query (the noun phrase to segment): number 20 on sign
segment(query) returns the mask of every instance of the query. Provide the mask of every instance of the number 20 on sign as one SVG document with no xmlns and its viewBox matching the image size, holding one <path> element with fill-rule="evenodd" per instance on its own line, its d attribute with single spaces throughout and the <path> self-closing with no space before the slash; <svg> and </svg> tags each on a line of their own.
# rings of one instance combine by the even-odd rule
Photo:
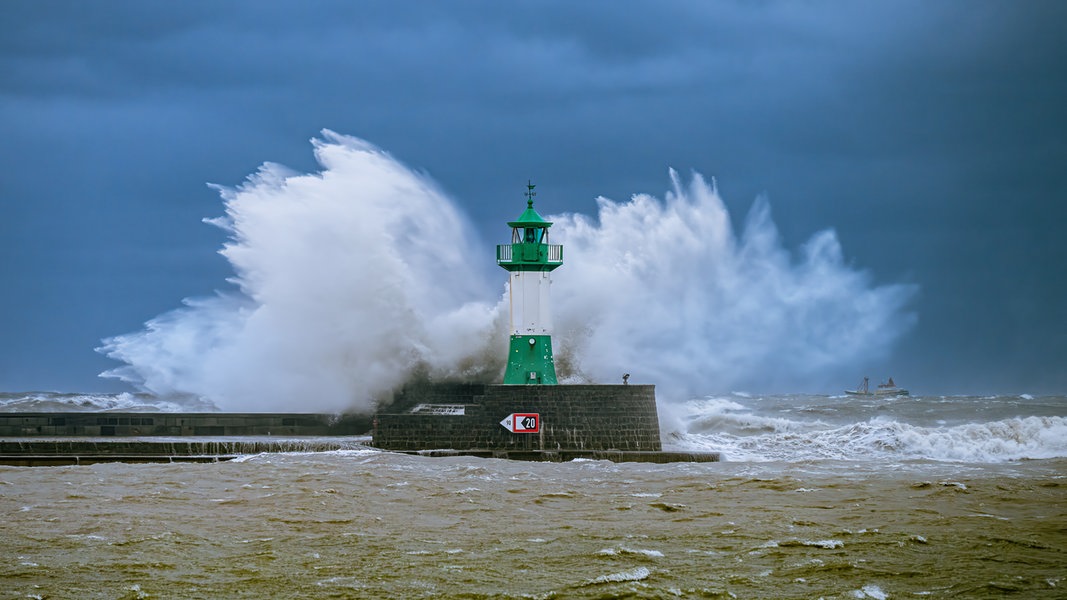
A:
<svg viewBox="0 0 1067 600">
<path fill-rule="evenodd" d="M 509 431 L 515 433 L 538 433 L 540 430 L 540 418 L 538 413 L 513 413 L 500 422 Z"/>
</svg>

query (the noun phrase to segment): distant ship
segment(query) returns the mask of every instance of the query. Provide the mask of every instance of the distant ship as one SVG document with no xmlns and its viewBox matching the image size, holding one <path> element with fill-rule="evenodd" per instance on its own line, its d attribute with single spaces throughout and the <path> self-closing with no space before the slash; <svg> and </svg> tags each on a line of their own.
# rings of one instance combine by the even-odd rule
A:
<svg viewBox="0 0 1067 600">
<path fill-rule="evenodd" d="M 887 382 L 879 384 L 874 391 L 869 389 L 869 377 L 864 377 L 861 385 L 855 390 L 845 390 L 845 394 L 856 396 L 904 396 L 909 395 L 909 391 L 896 386 L 891 376 Z"/>
</svg>

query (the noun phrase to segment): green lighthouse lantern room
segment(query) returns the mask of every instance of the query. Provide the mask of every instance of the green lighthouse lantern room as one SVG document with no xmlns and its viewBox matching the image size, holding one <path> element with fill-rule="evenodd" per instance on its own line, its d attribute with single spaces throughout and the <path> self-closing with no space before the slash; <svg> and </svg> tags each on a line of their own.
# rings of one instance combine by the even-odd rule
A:
<svg viewBox="0 0 1067 600">
<path fill-rule="evenodd" d="M 550 273 L 564 262 L 562 245 L 548 244 L 548 233 L 552 223 L 544 220 L 533 207 L 534 185 L 528 182 L 526 194 L 527 208 L 516 220 L 508 223 L 512 230 L 512 243 L 497 245 L 497 263 L 510 273 L 510 342 L 504 384 L 557 384 L 551 341 Z"/>
</svg>

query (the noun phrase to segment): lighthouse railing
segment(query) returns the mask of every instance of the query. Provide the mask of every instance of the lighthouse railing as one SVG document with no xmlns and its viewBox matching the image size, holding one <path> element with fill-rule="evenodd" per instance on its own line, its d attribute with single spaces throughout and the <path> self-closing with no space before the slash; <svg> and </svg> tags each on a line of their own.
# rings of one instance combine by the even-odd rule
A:
<svg viewBox="0 0 1067 600">
<path fill-rule="evenodd" d="M 509 263 L 514 262 L 515 258 L 513 244 L 502 244 L 497 246 L 497 263 Z M 547 255 L 542 255 L 547 257 L 546 262 L 550 264 L 561 264 L 563 261 L 563 249 L 562 245 L 547 245 Z M 520 246 L 522 244 L 515 244 Z"/>
</svg>

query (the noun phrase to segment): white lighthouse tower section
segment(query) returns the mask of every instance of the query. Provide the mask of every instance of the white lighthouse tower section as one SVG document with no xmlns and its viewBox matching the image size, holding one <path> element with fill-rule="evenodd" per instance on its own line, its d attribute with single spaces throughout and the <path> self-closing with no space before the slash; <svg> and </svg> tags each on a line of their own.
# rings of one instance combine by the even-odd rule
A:
<svg viewBox="0 0 1067 600">
<path fill-rule="evenodd" d="M 512 271 L 510 279 L 510 294 L 511 302 L 510 319 L 512 335 L 550 335 L 552 327 L 550 304 L 550 273 L 546 271 Z"/>
</svg>

